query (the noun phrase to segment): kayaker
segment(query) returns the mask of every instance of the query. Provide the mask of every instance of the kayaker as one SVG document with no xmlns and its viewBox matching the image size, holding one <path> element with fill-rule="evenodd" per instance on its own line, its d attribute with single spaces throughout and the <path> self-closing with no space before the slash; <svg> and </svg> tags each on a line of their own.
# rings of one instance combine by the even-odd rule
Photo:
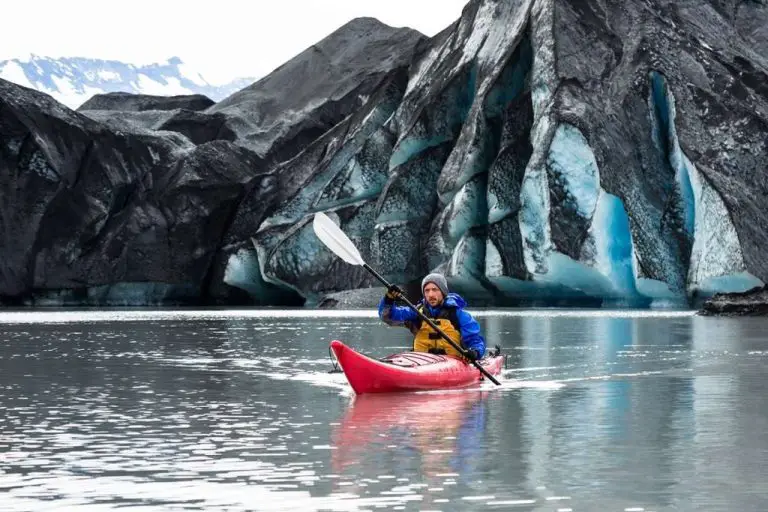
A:
<svg viewBox="0 0 768 512">
<path fill-rule="evenodd" d="M 486 344 L 477 321 L 465 310 L 466 302 L 459 294 L 449 292 L 446 278 L 440 273 L 430 273 L 423 280 L 421 286 L 423 298 L 415 305 L 421 312 L 432 320 L 458 345 L 465 349 L 467 357 L 472 360 L 480 359 L 485 354 Z M 427 322 L 422 321 L 418 314 L 410 307 L 395 305 L 396 300 L 404 293 L 397 285 L 391 285 L 380 302 L 378 310 L 380 318 L 387 324 L 407 327 L 414 334 L 413 351 L 462 356 L 459 352 L 439 335 Z"/>
</svg>

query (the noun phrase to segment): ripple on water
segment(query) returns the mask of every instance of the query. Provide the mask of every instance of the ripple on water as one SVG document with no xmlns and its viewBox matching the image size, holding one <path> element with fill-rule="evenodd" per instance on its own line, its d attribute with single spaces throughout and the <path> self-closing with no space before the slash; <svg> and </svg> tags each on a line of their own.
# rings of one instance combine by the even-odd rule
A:
<svg viewBox="0 0 768 512">
<path fill-rule="evenodd" d="M 339 334 L 363 341 L 372 353 L 390 353 L 402 347 L 407 333 L 381 326 L 374 315 L 307 316 L 184 312 L 175 316 L 162 312 L 95 319 L 76 313 L 41 322 L 3 323 L 0 347 L 0 447 L 3 463 L 0 473 L 1 508 L 12 511 L 45 509 L 106 510 L 129 507 L 148 510 L 254 510 L 258 510 L 497 509 L 581 510 L 584 503 L 604 504 L 604 509 L 638 512 L 696 500 L 703 510 L 727 501 L 740 510 L 760 509 L 753 489 L 760 489 L 765 471 L 766 429 L 754 428 L 765 423 L 765 355 L 762 324 L 722 321 L 725 327 L 713 333 L 706 319 L 635 315 L 616 317 L 571 312 L 538 314 L 479 313 L 511 358 L 499 388 L 487 381 L 473 391 L 492 400 L 463 399 L 472 393 L 415 393 L 389 404 L 380 401 L 365 409 L 363 400 L 354 399 L 342 374 L 329 374 L 328 339 Z M 639 503 L 637 496 L 653 497 L 658 503 Z"/>
</svg>

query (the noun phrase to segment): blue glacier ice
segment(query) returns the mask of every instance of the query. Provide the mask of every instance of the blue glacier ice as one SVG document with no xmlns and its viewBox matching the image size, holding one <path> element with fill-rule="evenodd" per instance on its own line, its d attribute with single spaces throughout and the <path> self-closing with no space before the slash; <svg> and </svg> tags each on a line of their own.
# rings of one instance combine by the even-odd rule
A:
<svg viewBox="0 0 768 512">
<path fill-rule="evenodd" d="M 478 175 L 487 173 L 499 154 L 499 148 L 506 116 L 515 116 L 513 112 L 506 112 L 512 102 L 526 90 L 528 76 L 532 65 L 532 51 L 529 38 L 523 38 L 507 61 L 498 73 L 483 74 L 478 87 L 478 91 L 454 148 L 445 164 L 438 187 L 438 193 L 442 202 L 447 202 L 468 182 Z"/>
<path fill-rule="evenodd" d="M 487 290 L 482 281 L 485 275 L 486 249 L 486 241 L 484 236 L 468 232 L 458 241 L 445 272 L 450 278 L 452 286 L 459 286 L 466 298 L 470 299 L 487 297 Z"/>
<path fill-rule="evenodd" d="M 527 246 L 526 254 L 537 255 L 542 263 L 531 267 L 527 256 L 526 261 L 535 281 L 542 284 L 553 293 L 563 293 L 563 289 L 570 289 L 574 293 L 610 301 L 636 304 L 648 301 L 637 291 L 635 257 L 629 221 L 623 202 L 616 196 L 605 192 L 601 187 L 598 164 L 587 140 L 575 126 L 562 124 L 555 129 L 546 159 L 546 166 L 565 191 L 579 215 L 590 221 L 590 227 L 578 261 L 556 250 L 551 239 L 549 220 L 550 214 L 548 176 L 541 166 L 527 169 L 521 196 L 520 229 Z M 491 271 L 497 274 L 501 265 L 497 248 L 487 249 L 486 258 Z M 538 295 L 546 294 L 546 290 L 540 290 Z M 505 283 L 509 289 L 513 283 Z M 530 258 L 535 264 L 538 259 Z"/>
<path fill-rule="evenodd" d="M 495 199 L 488 186 L 490 169 L 498 163 L 500 147 L 509 124 L 513 124 L 517 113 L 510 108 L 510 103 L 525 92 L 532 59 L 532 51 L 529 38 L 523 38 L 501 69 L 481 74 L 479 89 L 460 134 L 442 169 L 438 183 L 439 206 L 445 204 L 436 223 L 432 224 L 427 260 L 431 263 L 453 257 L 456 251 L 464 251 L 456 245 L 473 228 L 488 224 L 488 201 Z M 507 172 L 500 168 L 497 173 Z"/>
<path fill-rule="evenodd" d="M 447 224 L 448 238 L 447 243 L 453 245 L 473 227 L 484 224 L 487 217 L 487 197 L 486 193 L 487 183 L 487 174 L 482 174 L 463 185 L 459 191 L 455 194 L 449 206 L 446 210 L 450 216 L 450 220 Z"/>
<path fill-rule="evenodd" d="M 391 117 L 395 105 L 384 104 L 373 108 L 360 127 L 350 133 L 340 131 L 338 126 L 325 134 L 315 144 L 321 143 L 325 145 L 321 153 L 316 146 L 308 148 L 292 160 L 294 167 L 288 170 L 296 176 L 292 179 L 304 179 L 303 183 L 294 196 L 285 202 L 268 218 L 261 223 L 259 232 L 274 226 L 296 223 L 308 213 L 317 209 L 317 201 L 325 202 L 324 208 L 357 201 L 378 193 L 378 189 L 369 193 L 351 185 L 352 189 L 345 192 L 353 194 L 358 191 L 362 197 L 345 197 L 334 204 L 333 198 L 323 194 L 329 185 L 336 185 L 336 191 L 339 187 L 339 174 L 351 179 L 360 175 L 355 172 L 354 163 L 349 163 L 359 157 L 369 140 Z M 385 168 L 379 169 L 365 169 L 365 174 L 387 173 Z M 378 180 L 374 177 L 370 182 L 376 187 L 381 187 L 382 180 Z M 371 144 L 375 143 L 375 139 L 371 139 Z M 306 162 L 301 161 L 306 156 Z M 316 157 L 314 153 L 322 155 Z"/>
<path fill-rule="evenodd" d="M 409 137 L 400 140 L 392 153 L 389 163 L 389 168 L 393 169 L 409 161 L 419 155 L 427 149 L 438 146 L 443 143 L 453 139 L 449 134 L 442 134 L 427 138 Z"/>
<path fill-rule="evenodd" d="M 485 116 L 492 117 L 500 116 L 508 104 L 524 92 L 533 61 L 533 52 L 530 39 L 526 37 L 522 39 L 510 58 L 512 64 L 505 67 L 497 82 L 487 94 L 484 103 Z"/>
<path fill-rule="evenodd" d="M 663 281 L 646 278 L 637 278 L 636 283 L 636 287 L 639 294 L 652 300 L 650 306 L 659 308 L 668 307 L 682 307 L 687 304 L 687 300 L 685 296 L 670 289 L 669 285 Z"/>
<path fill-rule="evenodd" d="M 718 193 L 682 150 L 675 124 L 676 115 L 675 100 L 664 76 L 653 71 L 650 76 L 651 84 L 651 102 L 656 116 L 650 116 L 654 127 L 653 136 L 658 148 L 668 156 L 669 165 L 674 169 L 680 196 L 685 229 L 693 241 L 688 267 L 687 288 L 689 295 L 708 296 L 718 292 L 742 292 L 765 283 L 746 271 L 740 242 L 729 212 Z"/>
<path fill-rule="evenodd" d="M 552 285 L 561 285 L 594 297 L 609 297 L 614 295 L 612 284 L 608 277 L 603 274 L 597 269 L 582 262 L 574 260 L 566 255 L 554 251 L 549 254 L 547 265 L 548 273 L 536 275 L 535 280 Z"/>
<path fill-rule="evenodd" d="M 99 306 L 126 307 L 196 303 L 200 295 L 200 287 L 195 284 L 176 284 L 153 282 L 118 282 L 108 285 L 96 286 L 83 289 L 64 289 L 40 292 L 25 301 L 26 305 L 41 307 Z"/>
<path fill-rule="evenodd" d="M 199 286 L 192 284 L 176 284 L 153 282 L 120 282 L 109 285 L 90 288 L 88 292 L 88 303 L 102 304 L 116 306 L 136 306 L 175 303 L 190 301 L 196 301 L 200 294 Z"/>
<path fill-rule="evenodd" d="M 714 295 L 715 293 L 730 292 L 744 292 L 756 287 L 762 287 L 765 283 L 748 272 L 739 272 L 739 273 L 707 278 L 697 284 L 696 290 L 701 297 L 706 297 Z"/>
<path fill-rule="evenodd" d="M 568 124 L 560 124 L 556 130 L 550 146 L 547 164 L 551 170 L 563 180 L 563 185 L 568 193 L 574 200 L 579 214 L 585 218 L 591 218 L 595 210 L 600 189 L 599 174 L 596 160 L 588 142 L 577 128 Z"/>
<path fill-rule="evenodd" d="M 311 207 L 315 212 L 347 205 L 362 200 L 374 198 L 378 196 L 386 183 L 388 175 L 387 161 L 392 150 L 392 143 L 391 136 L 386 129 L 382 128 L 372 134 L 363 146 L 331 180 Z"/>
<path fill-rule="evenodd" d="M 653 139 L 659 149 L 668 156 L 669 162 L 675 174 L 684 224 L 687 233 L 693 236 L 696 211 L 694 192 L 691 183 L 692 165 L 681 149 L 678 140 L 675 123 L 675 102 L 664 77 L 659 73 L 651 72 L 651 89 L 652 105 L 656 115 L 651 117 L 654 126 Z"/>
<path fill-rule="evenodd" d="M 257 254 L 254 250 L 242 248 L 230 256 L 226 265 L 223 281 L 229 285 L 243 290 L 253 297 L 260 297 L 264 290 L 265 283 L 261 271 Z"/>
<path fill-rule="evenodd" d="M 616 196 L 602 191 L 597 202 L 590 233 L 595 241 L 595 253 L 596 264 L 601 273 L 609 278 L 616 293 L 620 295 L 629 296 L 637 296 L 634 250 L 629 221 L 623 202 Z"/>
<path fill-rule="evenodd" d="M 474 66 L 470 66 L 462 72 L 457 73 L 452 82 L 445 90 L 439 92 L 439 97 L 435 99 L 435 108 L 428 114 L 415 106 L 406 98 L 394 115 L 391 123 L 399 132 L 399 138 L 390 158 L 389 169 L 394 169 L 416 157 L 428 149 L 456 139 L 469 113 L 474 98 L 477 76 L 477 72 Z M 418 76 L 411 80 L 417 80 Z"/>
<path fill-rule="evenodd" d="M 267 281 L 282 287 L 293 290 L 300 294 L 303 292 L 299 278 L 303 276 L 311 276 L 317 279 L 321 279 L 324 271 L 330 267 L 331 262 L 337 258 L 319 240 L 313 230 L 310 215 L 305 222 L 300 223 L 284 235 L 280 242 L 265 261 L 263 275 Z M 338 217 L 329 212 L 329 216 L 340 225 Z"/>
</svg>

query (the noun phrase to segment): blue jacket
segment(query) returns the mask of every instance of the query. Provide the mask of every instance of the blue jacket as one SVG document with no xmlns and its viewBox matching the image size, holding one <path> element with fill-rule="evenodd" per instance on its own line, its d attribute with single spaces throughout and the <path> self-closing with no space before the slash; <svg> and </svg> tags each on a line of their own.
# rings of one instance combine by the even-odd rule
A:
<svg viewBox="0 0 768 512">
<path fill-rule="evenodd" d="M 461 335 L 461 343 L 464 349 L 475 349 L 481 358 L 485 353 L 486 343 L 480 332 L 480 326 L 470 313 L 463 310 L 467 303 L 459 294 L 449 293 L 442 305 L 437 308 L 433 308 L 422 299 L 416 306 L 423 304 L 424 308 L 429 311 L 429 316 L 436 316 L 441 308 L 451 307 L 456 309 Z M 379 303 L 378 312 L 380 318 L 389 325 L 400 325 L 405 326 L 407 322 L 419 322 L 420 318 L 416 311 L 407 306 L 400 306 L 388 302 L 384 296 Z"/>
</svg>

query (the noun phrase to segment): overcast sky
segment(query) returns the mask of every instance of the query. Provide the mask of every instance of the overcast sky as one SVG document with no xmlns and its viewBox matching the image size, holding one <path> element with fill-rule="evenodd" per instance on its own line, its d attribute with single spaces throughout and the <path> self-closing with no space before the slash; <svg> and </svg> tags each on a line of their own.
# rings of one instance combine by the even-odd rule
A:
<svg viewBox="0 0 768 512">
<path fill-rule="evenodd" d="M 222 82 L 238 76 L 263 76 L 353 18 L 367 15 L 395 27 L 409 26 L 431 37 L 457 19 L 468 0 L 255 0 L 219 0 L 194 3 L 188 0 L 132 0 L 117 2 L 109 0 L 19 0 L 3 3 L 0 13 L 0 59 L 26 58 L 31 54 L 54 57 L 87 57 L 119 60 L 136 64 L 163 62 L 172 56 L 178 56 L 211 82 Z"/>
</svg>

